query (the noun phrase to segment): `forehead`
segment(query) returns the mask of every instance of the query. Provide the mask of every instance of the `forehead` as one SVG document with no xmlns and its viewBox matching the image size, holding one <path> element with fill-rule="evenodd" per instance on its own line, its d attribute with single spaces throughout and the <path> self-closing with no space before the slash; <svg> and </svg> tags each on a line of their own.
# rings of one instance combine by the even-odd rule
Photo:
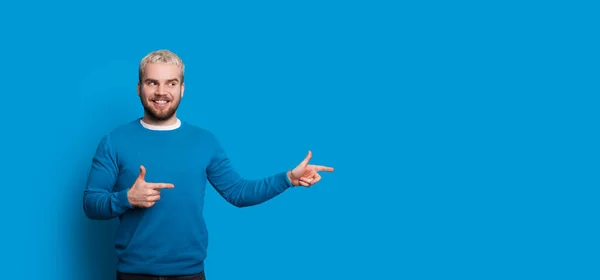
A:
<svg viewBox="0 0 600 280">
<path fill-rule="evenodd" d="M 166 79 L 179 78 L 181 74 L 181 70 L 178 65 L 158 63 L 148 63 L 144 69 L 145 75 L 144 73 L 145 78 L 157 79 L 161 80 L 162 79 Z"/>
</svg>

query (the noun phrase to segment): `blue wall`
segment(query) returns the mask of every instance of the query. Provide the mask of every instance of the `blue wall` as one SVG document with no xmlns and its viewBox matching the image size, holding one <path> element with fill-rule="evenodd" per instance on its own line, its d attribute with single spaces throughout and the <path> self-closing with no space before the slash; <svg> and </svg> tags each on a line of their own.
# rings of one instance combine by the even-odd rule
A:
<svg viewBox="0 0 600 280">
<path fill-rule="evenodd" d="M 0 13 L 3 34 L 2 53 L 3 132 L 2 175 L 2 275 L 26 279 L 114 279 L 113 239 L 116 221 L 89 221 L 82 211 L 82 194 L 91 159 L 99 139 L 112 128 L 143 114 L 135 91 L 139 59 L 151 51 L 165 47 L 179 54 L 187 64 L 186 91 L 179 117 L 213 131 L 221 140 L 239 171 L 248 178 L 258 178 L 296 166 L 311 148 L 314 162 L 336 167 L 335 173 L 325 174 L 322 183 L 310 189 L 293 189 L 260 206 L 240 210 L 229 205 L 210 188 L 206 200 L 206 215 L 210 236 L 207 276 L 214 279 L 598 279 L 598 139 L 598 18 L 592 6 L 551 3 L 527 4 L 502 1 L 488 6 L 478 2 L 402 4 L 378 1 L 222 1 L 192 5 L 172 2 L 121 4 L 103 2 L 94 4 L 69 3 L 5 4 Z"/>
</svg>

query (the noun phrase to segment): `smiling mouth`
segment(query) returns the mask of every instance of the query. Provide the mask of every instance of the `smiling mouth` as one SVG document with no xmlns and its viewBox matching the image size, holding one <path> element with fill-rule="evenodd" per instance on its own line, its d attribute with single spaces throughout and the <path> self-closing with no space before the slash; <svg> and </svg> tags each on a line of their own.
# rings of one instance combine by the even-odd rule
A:
<svg viewBox="0 0 600 280">
<path fill-rule="evenodd" d="M 159 108 L 166 107 L 170 101 L 166 100 L 152 100 L 152 102 L 154 105 L 154 106 Z"/>
</svg>

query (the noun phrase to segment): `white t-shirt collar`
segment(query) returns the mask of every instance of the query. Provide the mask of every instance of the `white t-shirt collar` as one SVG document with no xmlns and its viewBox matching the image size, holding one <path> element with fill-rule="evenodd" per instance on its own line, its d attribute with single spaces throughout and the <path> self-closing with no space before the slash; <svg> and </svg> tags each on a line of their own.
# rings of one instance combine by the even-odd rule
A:
<svg viewBox="0 0 600 280">
<path fill-rule="evenodd" d="M 150 130 L 159 130 L 163 131 L 168 130 L 174 130 L 180 127 L 181 125 L 181 121 L 178 119 L 176 119 L 176 123 L 166 126 L 161 126 L 149 124 L 140 119 L 140 122 L 143 127 Z"/>
</svg>

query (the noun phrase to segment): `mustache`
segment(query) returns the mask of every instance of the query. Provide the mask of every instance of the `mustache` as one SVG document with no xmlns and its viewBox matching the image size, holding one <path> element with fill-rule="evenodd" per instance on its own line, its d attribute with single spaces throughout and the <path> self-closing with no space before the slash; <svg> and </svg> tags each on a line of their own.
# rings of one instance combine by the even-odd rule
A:
<svg viewBox="0 0 600 280">
<path fill-rule="evenodd" d="M 172 99 L 167 96 L 154 96 L 156 97 L 151 97 L 150 100 L 155 101 L 171 101 Z"/>
</svg>

